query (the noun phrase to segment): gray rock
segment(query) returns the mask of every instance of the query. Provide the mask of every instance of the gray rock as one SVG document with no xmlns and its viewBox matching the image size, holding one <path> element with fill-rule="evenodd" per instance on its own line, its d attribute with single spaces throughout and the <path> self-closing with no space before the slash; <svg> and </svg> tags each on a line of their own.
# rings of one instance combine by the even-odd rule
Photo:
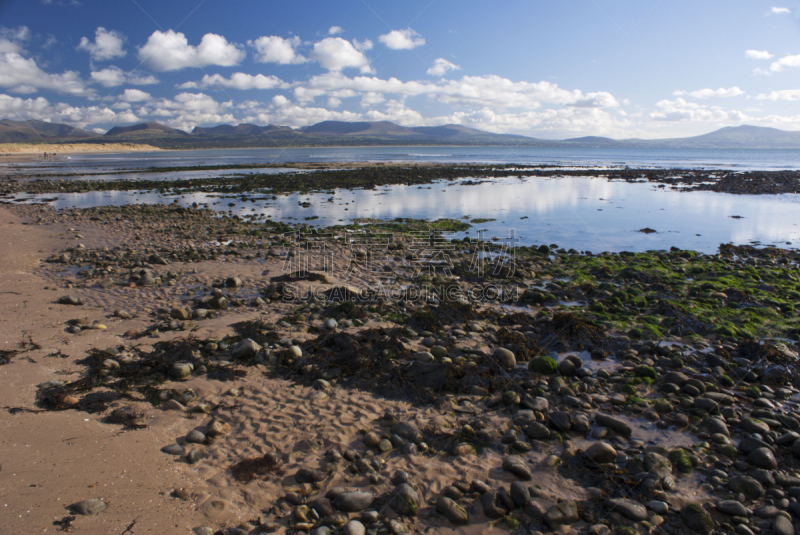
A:
<svg viewBox="0 0 800 535">
<path fill-rule="evenodd" d="M 94 515 L 107 508 L 107 504 L 101 500 L 97 499 L 87 499 L 71 504 L 69 507 L 70 511 L 75 514 L 86 515 Z"/>
<path fill-rule="evenodd" d="M 531 422 L 525 430 L 526 435 L 531 438 L 540 440 L 550 438 L 551 432 L 549 428 L 542 424 L 538 422 Z"/>
<path fill-rule="evenodd" d="M 192 531 L 194 535 L 214 535 L 214 531 L 212 528 L 205 526 L 201 526 L 197 527 L 195 527 Z"/>
<path fill-rule="evenodd" d="M 748 516 L 748 511 L 744 505 L 737 501 L 733 500 L 724 500 L 717 503 L 716 508 L 719 512 L 727 515 L 734 516 L 744 517 Z"/>
<path fill-rule="evenodd" d="M 669 513 L 669 504 L 663 501 L 655 500 L 651 500 L 648 504 L 648 508 L 657 514 L 662 515 Z"/>
<path fill-rule="evenodd" d="M 777 469 L 778 465 L 777 461 L 771 450 L 765 447 L 761 447 L 752 451 L 747 458 L 748 462 L 760 468 L 772 470 Z"/>
<path fill-rule="evenodd" d="M 173 378 L 179 380 L 186 379 L 190 378 L 194 370 L 193 364 L 189 362 L 175 362 L 171 368 L 171 374 Z"/>
<path fill-rule="evenodd" d="M 763 486 L 755 479 L 749 476 L 743 476 L 735 476 L 730 480 L 729 485 L 730 490 L 736 493 L 742 493 L 750 499 L 753 500 L 759 499 L 764 496 L 765 492 Z"/>
<path fill-rule="evenodd" d="M 185 411 L 186 407 L 175 399 L 169 399 L 161 405 L 162 410 L 169 411 Z"/>
<path fill-rule="evenodd" d="M 778 515 L 774 517 L 772 524 L 772 533 L 775 535 L 794 535 L 795 531 L 792 523 L 789 519 L 782 515 Z"/>
<path fill-rule="evenodd" d="M 492 490 L 481 495 L 480 500 L 484 513 L 488 518 L 495 519 L 502 518 L 509 511 L 499 492 Z"/>
<path fill-rule="evenodd" d="M 295 475 L 295 480 L 298 484 L 311 483 L 317 483 L 322 481 L 326 479 L 328 475 L 327 473 L 320 470 L 307 468 L 301 468 Z"/>
<path fill-rule="evenodd" d="M 644 463 L 647 471 L 656 475 L 660 478 L 662 478 L 672 474 L 672 465 L 669 459 L 663 456 L 653 452 L 647 452 L 644 457 Z"/>
<path fill-rule="evenodd" d="M 705 426 L 710 434 L 721 434 L 725 436 L 730 437 L 730 432 L 725 422 L 718 418 L 709 418 L 705 420 Z"/>
<path fill-rule="evenodd" d="M 332 318 L 328 318 L 324 323 L 324 328 L 327 330 L 332 330 L 336 329 L 339 325 L 337 321 Z"/>
<path fill-rule="evenodd" d="M 415 352 L 412 356 L 413 359 L 420 362 L 429 363 L 434 361 L 435 357 L 429 352 L 425 351 Z"/>
<path fill-rule="evenodd" d="M 762 421 L 758 420 L 748 417 L 743 417 L 740 424 L 743 430 L 749 433 L 756 433 L 763 434 L 768 433 L 770 429 L 768 425 Z"/>
<path fill-rule="evenodd" d="M 680 515 L 683 522 L 689 529 L 701 535 L 709 535 L 712 531 L 713 523 L 710 516 L 702 507 L 697 504 L 688 504 L 682 508 Z"/>
<path fill-rule="evenodd" d="M 560 526 L 565 525 L 571 525 L 577 522 L 580 518 L 578 513 L 577 504 L 573 501 L 569 500 L 565 500 L 551 507 L 545 515 L 544 520 L 547 525 L 552 529 L 555 529 Z"/>
<path fill-rule="evenodd" d="M 58 304 L 61 304 L 75 306 L 80 306 L 84 304 L 82 300 L 78 297 L 73 295 L 69 295 L 67 296 L 63 296 L 58 299 Z"/>
<path fill-rule="evenodd" d="M 392 425 L 391 433 L 397 435 L 408 442 L 419 444 L 423 438 L 422 434 L 418 427 L 413 422 L 398 422 Z"/>
<path fill-rule="evenodd" d="M 357 520 L 350 520 L 344 527 L 342 531 L 342 535 L 365 535 L 366 531 L 365 527 L 362 523 Z"/>
<path fill-rule="evenodd" d="M 349 491 L 337 495 L 333 500 L 333 506 L 338 510 L 349 513 L 354 512 L 359 512 L 365 510 L 371 505 L 374 500 L 374 496 L 372 493 L 365 491 Z"/>
<path fill-rule="evenodd" d="M 430 348 L 430 352 L 434 357 L 439 358 L 444 358 L 449 356 L 448 350 L 444 346 L 436 345 Z"/>
<path fill-rule="evenodd" d="M 641 504 L 635 501 L 626 499 L 606 499 L 605 504 L 609 509 L 618 513 L 630 520 L 635 521 L 639 521 L 646 520 L 648 517 L 647 509 Z"/>
<path fill-rule="evenodd" d="M 510 486 L 509 493 L 514 503 L 518 507 L 522 507 L 526 505 L 531 497 L 530 492 L 526 486 L 522 483 L 518 481 L 513 481 Z"/>
<path fill-rule="evenodd" d="M 411 485 L 407 483 L 403 483 L 397 487 L 391 494 L 388 504 L 397 514 L 404 516 L 416 516 L 420 508 L 420 499 L 418 494 Z"/>
<path fill-rule="evenodd" d="M 571 419 L 569 413 L 565 411 L 555 411 L 549 414 L 549 424 L 558 431 L 565 432 L 571 430 L 572 424 Z"/>
<path fill-rule="evenodd" d="M 621 419 L 600 413 L 595 413 L 595 421 L 597 424 L 610 429 L 620 435 L 626 437 L 630 437 L 632 433 L 631 427 Z"/>
<path fill-rule="evenodd" d="M 499 363 L 503 367 L 507 369 L 513 369 L 516 365 L 516 359 L 514 353 L 507 349 L 503 348 L 498 348 L 493 351 L 493 356 Z"/>
<path fill-rule="evenodd" d="M 168 454 L 177 456 L 184 455 L 186 452 L 184 447 L 178 444 L 172 444 L 161 448 L 161 451 Z"/>
<path fill-rule="evenodd" d="M 234 359 L 240 360 L 252 358 L 263 348 L 252 339 L 248 338 L 238 343 L 233 350 L 232 355 Z"/>
<path fill-rule="evenodd" d="M 523 458 L 516 456 L 508 456 L 503 460 L 502 469 L 514 475 L 523 480 L 528 481 L 532 479 L 532 473 L 530 468 L 525 462 Z"/>
<path fill-rule="evenodd" d="M 611 445 L 606 442 L 596 442 L 586 450 L 586 455 L 594 461 L 601 464 L 614 462 L 617 458 L 617 452 Z"/>
<path fill-rule="evenodd" d="M 458 525 L 466 525 L 469 521 L 469 516 L 466 510 L 450 498 L 443 496 L 436 501 L 436 511 L 452 523 Z"/>
<path fill-rule="evenodd" d="M 205 443 L 206 439 L 206 435 L 198 430 L 192 430 L 186 435 L 185 440 L 187 443 L 201 444 Z"/>
<path fill-rule="evenodd" d="M 576 368 L 575 364 L 569 359 L 565 359 L 558 363 L 558 371 L 560 375 L 567 376 L 571 376 L 575 374 Z"/>
<path fill-rule="evenodd" d="M 186 459 L 189 464 L 194 464 L 205 458 L 206 454 L 202 450 L 196 449 L 192 449 L 194 450 L 189 451 L 187 455 L 186 454 Z"/>
</svg>

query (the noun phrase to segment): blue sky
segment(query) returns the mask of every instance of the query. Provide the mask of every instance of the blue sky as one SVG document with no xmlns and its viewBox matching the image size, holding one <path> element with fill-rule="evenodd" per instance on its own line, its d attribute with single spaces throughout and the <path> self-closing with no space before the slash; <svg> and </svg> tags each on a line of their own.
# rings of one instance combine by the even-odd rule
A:
<svg viewBox="0 0 800 535">
<path fill-rule="evenodd" d="M 115 125 L 153 121 L 188 130 L 199 125 L 251 123 L 302 126 L 325 120 L 388 120 L 410 126 L 455 123 L 496 132 L 556 138 L 590 135 L 655 138 L 701 134 L 723 126 L 752 124 L 800 131 L 800 2 L 747 0 L 599 0 L 482 2 L 434 0 L 395 2 L 380 0 L 305 1 L 131 0 L 0 0 L 0 118 L 49 120 L 104 131 Z"/>
</svg>

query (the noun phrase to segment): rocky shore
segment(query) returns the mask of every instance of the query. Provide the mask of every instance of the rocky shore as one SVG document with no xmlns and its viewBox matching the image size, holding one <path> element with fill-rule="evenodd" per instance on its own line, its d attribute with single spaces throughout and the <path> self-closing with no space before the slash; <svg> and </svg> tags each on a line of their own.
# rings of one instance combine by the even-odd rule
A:
<svg viewBox="0 0 800 535">
<path fill-rule="evenodd" d="M 135 470 L 140 455 L 153 481 L 109 493 L 110 473 L 83 462 L 92 484 L 61 486 L 56 494 L 30 501 L 31 482 L 8 475 L 24 473 L 24 456 L 12 434 L 2 440 L 9 453 L 0 477 L 15 532 L 57 529 L 86 533 L 137 532 L 216 534 L 265 533 L 357 534 L 446 533 L 682 533 L 793 534 L 800 525 L 800 385 L 798 381 L 800 254 L 794 250 L 723 245 L 714 256 L 679 250 L 610 254 L 543 246 L 501 255 L 496 245 L 465 240 L 452 243 L 446 267 L 415 256 L 412 236 L 399 230 L 384 248 L 379 226 L 362 233 L 355 248 L 343 237 L 326 243 L 328 255 L 297 264 L 320 230 L 218 216 L 210 210 L 156 206 L 111 207 L 57 212 L 46 206 L 4 207 L 3 237 L 14 231 L 43 240 L 32 245 L 27 299 L 8 281 L 9 303 L 3 311 L 0 368 L 6 384 L 20 385 L 0 420 L 13 431 L 52 418 L 50 433 L 74 416 L 96 423 L 89 435 L 136 442 L 135 455 L 113 460 L 113 473 Z M 49 366 L 48 380 L 25 381 L 42 362 Z M 23 314 L 42 325 L 19 324 Z"/>
</svg>

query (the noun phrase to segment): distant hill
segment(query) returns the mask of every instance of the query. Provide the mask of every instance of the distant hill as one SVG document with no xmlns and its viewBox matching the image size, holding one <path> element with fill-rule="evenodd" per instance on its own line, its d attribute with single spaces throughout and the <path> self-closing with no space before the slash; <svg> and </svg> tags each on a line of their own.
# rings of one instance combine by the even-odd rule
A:
<svg viewBox="0 0 800 535">
<path fill-rule="evenodd" d="M 640 139 L 615 139 L 598 136 L 589 136 L 559 140 L 551 140 L 517 135 L 497 134 L 453 124 L 437 126 L 405 127 L 388 121 L 366 122 L 325 121 L 297 129 L 286 126 L 248 124 L 196 127 L 189 133 L 154 122 L 114 127 L 102 136 L 67 125 L 35 121 L 2 120 L 0 124 L 0 142 L 64 142 L 68 141 L 92 143 L 123 142 L 137 143 L 146 138 L 147 143 L 162 148 L 180 149 L 205 148 L 333 146 L 371 145 L 376 146 L 421 146 L 425 145 L 500 146 L 584 148 L 757 149 L 800 149 L 800 132 L 748 125 L 722 128 L 712 132 L 694 137 L 650 140 Z"/>
<path fill-rule="evenodd" d="M 67 139 L 75 139 L 97 137 L 96 133 L 91 132 L 70 126 L 65 124 L 51 123 L 37 120 L 17 121 L 7 119 L 0 121 L 0 142 L 4 143 L 21 142 L 61 141 Z"/>
<path fill-rule="evenodd" d="M 105 134 L 104 137 L 122 137 L 129 138 L 149 136 L 188 136 L 189 134 L 181 130 L 176 129 L 154 122 L 148 122 L 125 127 L 114 127 Z"/>
</svg>

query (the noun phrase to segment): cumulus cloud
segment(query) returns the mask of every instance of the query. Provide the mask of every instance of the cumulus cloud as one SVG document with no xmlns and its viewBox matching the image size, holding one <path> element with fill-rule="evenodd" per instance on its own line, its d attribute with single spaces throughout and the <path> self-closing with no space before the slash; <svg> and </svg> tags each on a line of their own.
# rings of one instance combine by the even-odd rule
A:
<svg viewBox="0 0 800 535">
<path fill-rule="evenodd" d="M 261 74 L 253 75 L 238 72 L 231 75 L 229 79 L 219 74 L 209 75 L 205 75 L 200 82 L 187 82 L 177 87 L 184 89 L 191 89 L 213 87 L 224 87 L 243 90 L 254 89 L 271 89 L 288 87 L 288 85 L 280 79 L 272 75 L 266 76 Z"/>
<path fill-rule="evenodd" d="M 392 50 L 410 50 L 425 44 L 425 39 L 412 29 L 410 27 L 403 30 L 395 30 L 391 31 L 387 34 L 379 36 L 379 41 Z"/>
<path fill-rule="evenodd" d="M 82 37 L 77 49 L 89 52 L 92 59 L 98 61 L 108 60 L 125 56 L 126 52 L 123 48 L 124 37 L 116 31 L 109 31 L 102 27 L 98 27 L 96 31 L 94 44 L 86 37 Z"/>
<path fill-rule="evenodd" d="M 77 72 L 73 71 L 66 71 L 61 74 L 49 74 L 38 67 L 34 59 L 26 59 L 19 54 L 12 52 L 0 54 L 0 87 L 4 87 L 15 93 L 33 93 L 40 89 L 75 95 L 86 95 L 90 94 Z"/>
<path fill-rule="evenodd" d="M 144 76 L 139 74 L 127 73 L 121 69 L 115 66 L 111 66 L 97 71 L 91 71 L 90 78 L 94 83 L 97 83 L 105 87 L 115 87 L 127 83 L 133 85 L 152 85 L 158 83 L 158 79 L 151 75 Z"/>
<path fill-rule="evenodd" d="M 614 96 L 607 92 L 593 92 L 587 94 L 585 98 L 577 98 L 573 103 L 569 104 L 574 107 L 585 108 L 607 108 L 618 107 L 619 103 Z"/>
<path fill-rule="evenodd" d="M 437 58 L 434 62 L 433 66 L 426 71 L 428 75 L 441 77 L 445 75 L 448 71 L 455 70 L 460 70 L 461 67 L 443 58 Z"/>
<path fill-rule="evenodd" d="M 737 110 L 727 110 L 714 106 L 712 107 L 693 102 L 689 102 L 682 98 L 678 98 L 672 101 L 668 100 L 659 101 L 656 105 L 660 109 L 650 113 L 650 118 L 656 121 L 673 122 L 697 121 L 723 123 L 739 123 L 752 119 L 742 112 Z"/>
<path fill-rule="evenodd" d="M 4 94 L 0 94 L 0 116 L 12 116 L 21 120 L 30 119 L 45 120 L 60 123 L 64 123 L 83 128 L 91 124 L 108 124 L 137 122 L 141 121 L 137 116 L 129 111 L 125 111 L 118 113 L 108 107 L 94 106 L 83 107 L 70 105 L 65 103 L 51 103 L 44 97 L 31 98 L 25 99 Z"/>
<path fill-rule="evenodd" d="M 252 41 L 248 41 L 248 44 L 255 49 L 255 57 L 256 61 L 263 63 L 294 64 L 306 62 L 308 60 L 301 55 L 297 54 L 295 48 L 302 43 L 298 36 L 287 39 L 276 36 L 264 36 Z"/>
<path fill-rule="evenodd" d="M 164 32 L 156 30 L 138 52 L 138 59 L 147 67 L 160 72 L 178 70 L 188 67 L 202 67 L 211 65 L 222 66 L 234 66 L 244 59 L 246 53 L 239 45 L 229 42 L 222 36 L 210 33 L 204 35 L 197 47 L 190 45 L 185 34 L 171 30 Z"/>
<path fill-rule="evenodd" d="M 142 116 L 149 116 L 163 120 L 169 126 L 188 131 L 201 124 L 235 123 L 234 115 L 230 111 L 234 105 L 231 101 L 223 102 L 217 102 L 211 96 L 201 93 L 192 93 L 184 92 L 177 95 L 172 99 L 163 99 L 150 101 L 136 112 Z"/>
<path fill-rule="evenodd" d="M 314 44 L 312 56 L 322 67 L 330 71 L 340 71 L 347 68 L 358 68 L 364 73 L 373 72 L 365 55 L 360 51 L 350 42 L 344 39 L 337 37 L 328 37 Z"/>
<path fill-rule="evenodd" d="M 130 103 L 135 102 L 140 102 L 149 100 L 152 98 L 150 94 L 144 91 L 136 89 L 126 89 L 120 97 L 119 97 L 121 101 Z"/>
<path fill-rule="evenodd" d="M 746 92 L 736 86 L 729 88 L 720 88 L 715 90 L 710 88 L 706 88 L 689 92 L 690 91 L 677 90 L 673 92 L 673 96 L 688 96 L 696 98 L 725 97 L 730 97 L 739 96 L 744 94 Z"/>
<path fill-rule="evenodd" d="M 331 26 L 328 31 L 329 36 L 330 35 L 336 35 L 340 34 L 344 32 L 343 28 L 339 26 Z"/>
<path fill-rule="evenodd" d="M 789 8 L 783 7 L 772 7 L 770 11 L 766 14 L 768 15 L 779 14 L 790 14 L 791 12 Z"/>
<path fill-rule="evenodd" d="M 21 26 L 16 28 L 12 28 L 0 27 L 0 53 L 19 53 L 23 52 L 23 48 L 22 43 L 30 37 L 30 32 L 27 26 Z"/>
<path fill-rule="evenodd" d="M 796 55 L 786 56 L 770 64 L 769 70 L 772 72 L 779 72 L 783 71 L 787 67 L 800 67 L 800 54 Z"/>
<path fill-rule="evenodd" d="M 800 90 L 783 90 L 773 91 L 769 93 L 763 94 L 759 94 L 755 99 L 761 100 L 784 101 L 800 101 Z"/>
<path fill-rule="evenodd" d="M 770 59 L 774 57 L 774 55 L 765 50 L 764 51 L 754 50 L 748 50 L 744 53 L 746 57 L 751 59 L 766 60 Z"/>
</svg>

